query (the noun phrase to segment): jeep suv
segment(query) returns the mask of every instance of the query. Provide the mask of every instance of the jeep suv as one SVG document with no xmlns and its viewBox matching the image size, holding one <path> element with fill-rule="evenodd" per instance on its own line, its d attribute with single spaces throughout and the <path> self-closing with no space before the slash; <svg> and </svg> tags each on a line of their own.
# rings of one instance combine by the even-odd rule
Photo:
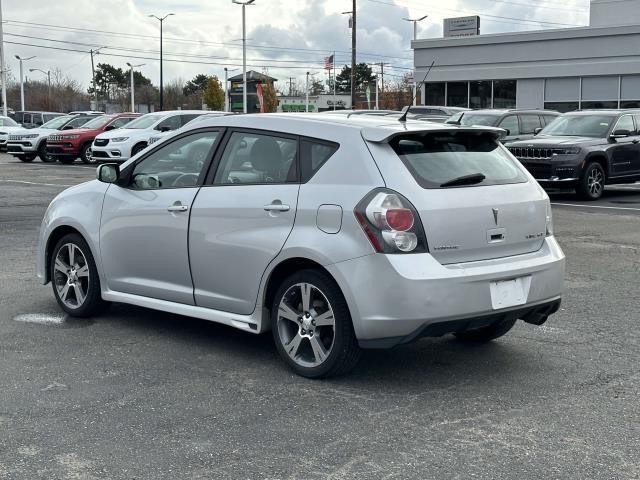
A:
<svg viewBox="0 0 640 480">
<path fill-rule="evenodd" d="M 602 196 L 606 184 L 633 183 L 640 179 L 640 110 L 591 110 L 566 113 L 547 126 L 532 140 L 512 143 L 507 146 L 512 154 L 518 158 L 543 187 L 573 189 L 584 198 L 588 200 L 596 200 Z"/>
<path fill-rule="evenodd" d="M 78 157 L 85 163 L 90 164 L 97 163 L 97 159 L 94 159 L 91 155 L 91 145 L 96 136 L 104 132 L 124 127 L 132 120 L 138 117 L 140 114 L 130 113 L 124 113 L 122 114 L 93 116 L 92 119 L 80 127 L 76 129 L 53 133 L 48 136 L 46 144 L 46 150 L 48 155 L 64 164 L 72 164 Z"/>
<path fill-rule="evenodd" d="M 447 124 L 456 124 L 466 126 L 490 126 L 502 128 L 507 131 L 507 135 L 501 139 L 503 143 L 507 144 L 514 141 L 526 140 L 534 137 L 536 130 L 541 128 L 555 119 L 561 113 L 550 110 L 528 110 L 506 109 L 486 109 L 457 113 L 446 121 Z"/>
</svg>

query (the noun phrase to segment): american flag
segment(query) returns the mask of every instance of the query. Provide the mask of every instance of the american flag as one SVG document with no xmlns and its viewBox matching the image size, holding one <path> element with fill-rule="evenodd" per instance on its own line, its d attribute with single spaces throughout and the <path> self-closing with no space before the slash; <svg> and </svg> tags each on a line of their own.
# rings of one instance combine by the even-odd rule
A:
<svg viewBox="0 0 640 480">
<path fill-rule="evenodd" d="M 330 55 L 332 56 L 325 57 L 324 60 L 324 69 L 327 70 L 332 70 L 334 66 L 334 55 Z"/>
</svg>

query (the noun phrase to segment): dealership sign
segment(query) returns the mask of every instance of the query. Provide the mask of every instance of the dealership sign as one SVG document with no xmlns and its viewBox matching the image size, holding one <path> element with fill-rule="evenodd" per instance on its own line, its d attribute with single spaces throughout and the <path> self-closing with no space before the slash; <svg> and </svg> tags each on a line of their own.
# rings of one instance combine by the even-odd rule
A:
<svg viewBox="0 0 640 480">
<path fill-rule="evenodd" d="M 480 34 L 480 16 L 469 16 L 467 17 L 461 17 L 444 19 L 444 29 L 443 27 L 444 37 L 459 37 L 476 36 Z"/>
</svg>

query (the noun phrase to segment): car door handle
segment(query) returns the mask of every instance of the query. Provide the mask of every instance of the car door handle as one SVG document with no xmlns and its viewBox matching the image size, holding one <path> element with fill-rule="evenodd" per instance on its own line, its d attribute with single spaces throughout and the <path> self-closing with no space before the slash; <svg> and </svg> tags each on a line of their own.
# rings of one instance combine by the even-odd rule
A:
<svg viewBox="0 0 640 480">
<path fill-rule="evenodd" d="M 180 204 L 182 203 L 178 201 L 171 205 L 166 208 L 170 212 L 184 212 L 186 211 L 190 208 L 186 205 Z"/>
<path fill-rule="evenodd" d="M 266 205 L 263 207 L 265 211 L 269 211 L 286 212 L 290 210 L 290 206 L 288 205 L 283 204 L 279 203 L 273 203 L 269 205 Z"/>
</svg>

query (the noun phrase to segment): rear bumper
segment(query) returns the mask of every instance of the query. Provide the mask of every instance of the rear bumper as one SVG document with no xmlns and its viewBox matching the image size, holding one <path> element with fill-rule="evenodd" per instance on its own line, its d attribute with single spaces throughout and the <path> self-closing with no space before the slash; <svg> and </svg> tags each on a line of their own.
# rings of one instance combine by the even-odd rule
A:
<svg viewBox="0 0 640 480">
<path fill-rule="evenodd" d="M 539 307 L 559 301 L 564 288 L 565 257 L 554 237 L 547 237 L 539 251 L 527 254 L 503 258 L 442 266 L 429 254 L 399 255 L 386 255 L 374 254 L 331 265 L 326 267 L 339 284 L 349 305 L 357 338 L 363 346 L 381 345 L 390 346 L 408 341 L 419 336 L 454 332 L 471 321 L 486 321 L 492 323 L 508 312 L 524 317 Z M 494 309 L 491 295 L 491 282 L 513 279 L 530 276 L 531 280 L 524 304 L 504 309 Z"/>
</svg>

